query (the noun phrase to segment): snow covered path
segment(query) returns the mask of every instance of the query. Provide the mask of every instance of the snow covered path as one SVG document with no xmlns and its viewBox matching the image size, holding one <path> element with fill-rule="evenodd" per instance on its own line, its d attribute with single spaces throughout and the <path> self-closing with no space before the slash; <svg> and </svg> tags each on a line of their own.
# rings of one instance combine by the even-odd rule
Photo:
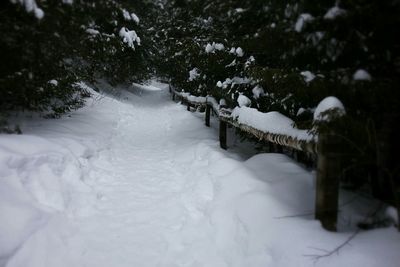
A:
<svg viewBox="0 0 400 267">
<path fill-rule="evenodd" d="M 191 164 L 207 167 L 207 159 L 196 158 L 199 151 L 179 151 L 180 146 L 187 149 L 188 145 L 196 145 L 196 130 L 190 122 L 173 119 L 180 113 L 180 109 L 170 103 L 155 109 L 153 105 L 159 104 L 154 98 L 148 95 L 144 101 L 135 103 L 135 111 L 122 105 L 117 112 L 119 119 L 108 145 L 111 149 L 107 149 L 93 162 L 95 169 L 89 174 L 93 179 L 92 185 L 102 200 L 95 205 L 99 212 L 94 216 L 83 219 L 80 223 L 82 234 L 87 237 L 88 256 L 83 258 L 88 260 L 88 266 L 114 266 L 116 262 L 121 266 L 165 266 L 168 262 L 173 266 L 177 266 L 176 259 L 187 250 L 177 236 L 177 232 L 181 231 L 188 222 L 193 223 L 195 218 L 200 216 L 213 196 L 213 185 L 206 168 L 201 174 L 191 173 Z M 180 131 L 187 126 L 191 134 L 183 138 Z M 203 176 L 203 181 L 196 181 L 198 176 Z M 202 143 L 198 147 L 201 153 Z M 195 128 L 203 127 L 196 124 Z"/>
<path fill-rule="evenodd" d="M 220 150 L 215 129 L 205 128 L 199 115 L 183 111 L 184 107 L 169 101 L 165 86 L 158 85 L 162 90 L 152 87 L 136 87 L 122 93 L 118 99 L 98 95 L 84 108 L 65 118 L 56 121 L 38 120 L 20 123 L 25 135 L 0 136 L 0 211 L 3 217 L 0 223 L 0 266 L 15 267 L 50 267 L 67 266 L 108 267 L 157 266 L 168 267 L 189 266 L 232 267 L 283 266 L 314 266 L 314 261 L 304 254 L 321 254 L 321 250 L 311 248 L 332 250 L 350 235 L 351 231 L 338 234 L 325 232 L 311 216 L 282 219 L 277 217 L 313 211 L 314 195 L 313 175 L 283 155 L 273 154 L 261 154 L 244 161 L 237 154 Z M 399 261 L 400 236 L 393 227 L 362 233 L 337 255 L 320 259 L 315 266 L 396 266 Z M 361 218 L 352 210 L 354 221 Z M 358 208 L 356 202 L 352 209 Z"/>
</svg>

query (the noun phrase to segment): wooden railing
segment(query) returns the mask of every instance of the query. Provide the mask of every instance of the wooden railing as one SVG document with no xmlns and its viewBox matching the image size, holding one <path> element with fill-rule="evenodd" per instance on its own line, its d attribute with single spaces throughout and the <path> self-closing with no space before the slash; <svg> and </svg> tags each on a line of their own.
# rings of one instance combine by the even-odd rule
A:
<svg viewBox="0 0 400 267">
<path fill-rule="evenodd" d="M 320 135 L 310 139 L 302 139 L 280 133 L 271 132 L 267 132 L 250 125 L 245 124 L 240 122 L 231 115 L 232 111 L 226 108 L 224 103 L 219 104 L 214 97 L 196 97 L 186 93 L 176 91 L 171 85 L 170 90 L 173 100 L 180 100 L 182 104 L 187 105 L 187 110 L 191 110 L 192 107 L 198 109 L 205 110 L 205 125 L 210 127 L 210 116 L 212 112 L 216 115 L 219 120 L 219 139 L 221 148 L 227 149 L 227 126 L 228 124 L 255 137 L 261 142 L 267 142 L 311 154 L 317 157 L 316 197 L 315 200 L 315 218 L 321 221 L 322 226 L 327 230 L 332 231 L 336 231 L 338 207 L 339 184 L 341 169 L 340 153 L 341 145 L 338 139 L 333 137 L 334 133 Z"/>
</svg>

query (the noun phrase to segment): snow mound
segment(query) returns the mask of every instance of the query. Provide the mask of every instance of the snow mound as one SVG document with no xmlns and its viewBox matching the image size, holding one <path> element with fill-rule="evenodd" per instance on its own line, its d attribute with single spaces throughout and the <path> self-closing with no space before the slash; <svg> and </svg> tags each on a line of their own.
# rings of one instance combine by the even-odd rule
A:
<svg viewBox="0 0 400 267">
<path fill-rule="evenodd" d="M 345 114 L 345 110 L 344 106 L 341 101 L 337 98 L 333 96 L 329 96 L 322 100 L 318 105 L 314 113 L 314 120 L 317 121 L 321 121 L 328 120 L 329 118 L 327 114 L 322 114 L 330 110 L 335 110 L 340 113 L 339 114 L 343 115 Z"/>
<path fill-rule="evenodd" d="M 85 209 L 91 206 L 95 198 L 90 187 L 83 182 L 83 170 L 82 165 L 87 155 L 87 150 L 78 144 L 69 143 L 69 149 L 39 137 L 26 135 L 11 135 L 0 137 L 0 166 L 1 170 L 0 191 L 0 211 L 3 218 L 0 222 L 0 259 L 23 249 L 25 243 L 30 241 L 33 234 L 46 226 L 49 219 L 55 214 L 62 213 L 67 216 L 71 216 L 87 214 Z M 75 154 L 83 157 L 81 161 L 77 160 Z M 77 209 L 78 205 L 86 208 Z M 74 151 L 75 155 L 72 155 L 70 150 Z"/>
<path fill-rule="evenodd" d="M 353 75 L 353 80 L 358 81 L 371 81 L 372 79 L 371 75 L 365 70 L 363 69 L 358 69 Z"/>
</svg>

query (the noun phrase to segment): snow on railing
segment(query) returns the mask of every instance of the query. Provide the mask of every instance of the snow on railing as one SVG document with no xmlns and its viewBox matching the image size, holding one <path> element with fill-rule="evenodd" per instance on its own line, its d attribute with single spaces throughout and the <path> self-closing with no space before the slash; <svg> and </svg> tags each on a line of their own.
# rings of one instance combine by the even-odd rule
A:
<svg viewBox="0 0 400 267">
<path fill-rule="evenodd" d="M 223 121 L 252 135 L 259 139 L 313 154 L 317 154 L 316 147 L 316 138 L 306 130 L 303 130 L 293 127 L 294 123 L 291 119 L 277 112 L 262 113 L 255 109 L 246 107 L 237 107 L 232 110 L 221 107 L 215 98 L 210 96 L 204 97 L 197 97 L 185 92 L 178 92 L 172 88 L 171 90 L 172 94 L 178 96 L 187 105 L 189 110 L 191 105 L 196 107 L 200 106 L 204 107 L 211 106 L 214 112 L 219 118 L 219 120 Z M 222 148 L 226 146 L 226 144 L 221 144 Z M 206 121 L 209 120 L 206 113 Z"/>
<path fill-rule="evenodd" d="M 244 107 L 236 108 L 232 111 L 225 109 L 221 109 L 219 118 L 224 121 L 246 132 L 251 134 L 260 140 L 266 141 L 283 146 L 306 152 L 313 154 L 317 154 L 315 138 L 306 130 L 301 130 L 293 127 L 293 121 L 278 112 L 273 112 L 263 113 L 256 110 Z"/>
<path fill-rule="evenodd" d="M 271 143 L 305 152 L 317 156 L 316 191 L 315 218 L 321 221 L 322 226 L 329 231 L 336 231 L 338 207 L 339 183 L 339 178 L 342 171 L 340 157 L 343 145 L 338 135 L 333 132 L 322 133 L 317 136 L 312 135 L 309 131 L 295 128 L 292 120 L 277 112 L 262 113 L 257 110 L 241 105 L 232 110 L 226 108 L 225 101 L 221 100 L 219 105 L 217 100 L 211 96 L 203 97 L 192 96 L 188 93 L 182 92 L 178 92 L 170 85 L 170 90 L 173 100 L 177 97 L 181 99 L 182 104 L 186 104 L 189 111 L 192 107 L 205 109 L 205 124 L 210 127 L 210 118 L 212 109 L 219 119 L 219 138 L 221 148 L 227 149 L 227 123 L 239 129 L 252 135 L 262 141 L 266 141 Z M 336 97 L 328 97 L 319 103 L 315 116 L 315 120 L 329 120 L 326 111 L 336 111 L 336 114 L 345 115 L 344 105 Z"/>
</svg>

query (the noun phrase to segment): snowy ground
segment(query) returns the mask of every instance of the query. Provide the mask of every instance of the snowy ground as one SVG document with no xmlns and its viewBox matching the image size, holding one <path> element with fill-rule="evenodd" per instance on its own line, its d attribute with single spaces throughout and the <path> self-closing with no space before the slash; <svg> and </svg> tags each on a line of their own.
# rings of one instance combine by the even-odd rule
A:
<svg viewBox="0 0 400 267">
<path fill-rule="evenodd" d="M 400 259 L 400 234 L 392 227 L 360 233 L 336 254 L 316 260 L 305 255 L 323 255 L 344 242 L 353 232 L 353 222 L 363 219 L 358 213 L 372 207 L 367 201 L 342 192 L 341 203 L 347 203 L 340 217 L 343 232 L 331 233 L 322 230 L 319 223 L 310 216 L 284 217 L 290 215 L 311 213 L 314 206 L 314 175 L 285 156 L 277 154 L 260 154 L 245 160 L 239 149 L 227 152 L 220 150 L 215 129 L 204 127 L 201 115 L 184 111 L 185 107 L 170 101 L 165 86 L 156 83 L 154 87 L 136 87 L 120 94 L 119 98 L 97 95 L 88 101 L 87 107 L 59 120 L 20 120 L 24 135 L 0 135 L 0 266 L 15 267 L 40 267 L 83 266 L 94 267 L 171 266 L 243 267 L 338 266 L 398 266 Z"/>
</svg>

